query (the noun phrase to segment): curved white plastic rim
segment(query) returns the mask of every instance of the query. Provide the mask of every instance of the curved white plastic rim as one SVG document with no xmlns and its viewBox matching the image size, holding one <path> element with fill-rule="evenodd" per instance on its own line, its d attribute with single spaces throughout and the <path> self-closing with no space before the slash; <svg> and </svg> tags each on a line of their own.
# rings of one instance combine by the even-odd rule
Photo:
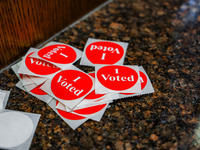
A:
<svg viewBox="0 0 200 150">
<path fill-rule="evenodd" d="M 26 115 L 22 113 L 16 112 L 3 112 L 5 113 L 0 113 L 0 147 L 6 148 L 10 148 L 18 146 L 22 144 L 32 135 L 33 129 L 33 123 L 31 119 Z"/>
</svg>

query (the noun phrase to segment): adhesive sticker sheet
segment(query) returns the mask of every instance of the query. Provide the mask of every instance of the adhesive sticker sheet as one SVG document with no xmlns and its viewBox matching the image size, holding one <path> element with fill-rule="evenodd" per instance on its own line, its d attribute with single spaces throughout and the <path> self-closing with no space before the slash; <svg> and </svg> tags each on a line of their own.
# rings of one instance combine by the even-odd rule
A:
<svg viewBox="0 0 200 150">
<path fill-rule="evenodd" d="M 49 62 L 44 61 L 36 58 L 33 58 L 29 57 L 31 54 L 38 50 L 39 49 L 32 48 L 31 47 L 25 56 L 22 60 L 21 64 L 18 71 L 18 74 L 23 74 L 35 76 L 47 78 L 51 78 L 54 74 L 60 70 L 61 70 L 61 69 L 54 65 L 49 63 Z"/>
<path fill-rule="evenodd" d="M 108 104 L 99 105 L 92 107 L 88 107 L 83 109 L 79 109 L 71 112 L 69 112 L 56 108 L 56 104 L 57 106 L 59 102 L 54 99 L 49 103 L 50 106 L 63 120 L 74 130 L 89 119 L 92 119 L 96 121 L 100 121 L 105 111 L 108 106 Z"/>
<path fill-rule="evenodd" d="M 151 82 L 146 72 L 142 66 L 139 66 L 140 81 L 141 83 L 141 91 L 142 89 L 141 93 L 120 93 L 120 97 L 122 98 L 135 96 L 147 94 L 153 93 L 155 92 Z"/>
<path fill-rule="evenodd" d="M 23 149 L 24 150 L 28 150 L 30 147 L 34 134 L 35 131 L 40 117 L 40 114 L 37 114 L 22 112 L 5 109 L 0 111 L 0 149 L 4 149 L 19 150 Z"/>
<path fill-rule="evenodd" d="M 89 38 L 85 46 L 83 54 L 81 60 L 80 65 L 93 66 L 95 66 L 95 64 L 108 64 L 123 65 L 124 59 L 126 54 L 127 46 L 128 48 L 128 43 L 123 42 L 109 41 L 105 40 L 101 40 Z"/>
<path fill-rule="evenodd" d="M 22 84 L 26 91 L 30 91 L 38 86 L 31 78 L 31 76 L 24 74 L 19 74 L 18 72 L 19 68 L 18 64 L 14 64 L 16 65 L 11 66 L 12 69 Z M 20 63 L 21 65 L 21 62 Z"/>
<path fill-rule="evenodd" d="M 87 74 L 82 71 L 76 67 L 72 65 L 66 70 L 63 70 L 54 75 L 52 79 L 46 81 L 41 87 L 41 89 L 59 101 L 63 104 L 67 106 L 71 109 L 72 109 L 79 103 L 83 100 L 85 96 L 86 96 L 91 92 L 93 91 L 94 87 L 94 79 Z"/>
<path fill-rule="evenodd" d="M 139 78 L 140 78 L 139 74 L 139 70 L 138 66 L 134 66 L 126 65 L 128 66 L 116 65 L 96 65 L 95 68 L 95 92 L 100 94 L 107 93 L 137 93 L 141 92 L 141 84 Z"/>
<path fill-rule="evenodd" d="M 29 56 L 30 57 L 42 60 L 50 63 L 62 69 L 63 70 L 65 70 L 68 66 L 66 65 L 71 64 L 72 64 L 77 61 L 81 57 L 82 53 L 83 52 L 74 47 L 67 44 L 62 43 L 58 42 L 51 42 L 49 43 L 39 50 L 36 51 Z"/>
<path fill-rule="evenodd" d="M 78 115 L 74 114 L 70 112 L 68 112 L 58 109 L 56 109 L 56 101 L 54 98 L 49 104 L 49 105 L 62 119 L 74 130 L 82 124 L 88 120 L 88 118 Z"/>
<path fill-rule="evenodd" d="M 16 85 L 16 87 L 20 88 L 22 90 L 26 91 L 30 94 L 42 101 L 48 104 L 53 98 L 45 92 L 39 88 L 43 85 L 38 86 L 35 88 L 29 91 L 26 90 L 23 86 L 21 82 L 19 81 Z"/>
<path fill-rule="evenodd" d="M 2 90 L 0 88 L 0 109 L 5 109 L 8 99 L 9 99 L 10 91 Z"/>
</svg>

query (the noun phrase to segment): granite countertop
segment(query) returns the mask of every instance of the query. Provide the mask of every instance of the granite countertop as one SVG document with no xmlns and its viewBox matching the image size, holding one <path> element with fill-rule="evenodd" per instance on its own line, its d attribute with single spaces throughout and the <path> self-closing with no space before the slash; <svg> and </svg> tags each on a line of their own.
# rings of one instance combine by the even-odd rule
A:
<svg viewBox="0 0 200 150">
<path fill-rule="evenodd" d="M 126 150 L 136 149 L 200 149 L 199 119 L 200 101 L 200 55 L 199 51 L 200 47 L 200 4 L 199 0 L 191 0 L 187 1 L 175 0 L 166 0 L 162 1 L 148 0 L 115 0 L 96 12 L 95 12 L 87 18 L 54 38 L 53 41 L 57 41 L 69 44 L 82 50 L 88 38 L 93 38 L 109 40 L 129 42 L 129 45 L 125 60 L 125 65 L 142 65 L 149 76 L 155 89 L 155 93 L 141 96 L 117 100 L 112 103 L 100 122 L 88 121 L 75 130 L 71 129 L 48 105 L 34 97 L 19 89 L 15 85 L 18 81 L 18 79 L 10 68 L 0 74 L 0 89 L 11 90 L 11 94 L 6 109 L 37 113 L 42 114 L 32 142 L 31 149 L 113 149 L 128 149 Z M 91 67 L 79 66 L 79 60 L 75 65 L 87 72 L 95 69 Z"/>
</svg>

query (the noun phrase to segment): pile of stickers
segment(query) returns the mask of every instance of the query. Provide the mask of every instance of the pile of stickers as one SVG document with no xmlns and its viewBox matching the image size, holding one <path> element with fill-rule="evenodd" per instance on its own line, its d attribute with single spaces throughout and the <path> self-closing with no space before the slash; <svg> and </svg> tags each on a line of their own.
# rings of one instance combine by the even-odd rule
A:
<svg viewBox="0 0 200 150">
<path fill-rule="evenodd" d="M 31 48 L 19 63 L 15 64 L 12 68 L 20 80 L 16 86 L 28 92 L 39 99 L 47 103 L 71 128 L 75 129 L 87 120 L 91 119 L 99 122 L 109 104 L 115 100 L 127 97 L 131 97 L 144 94 L 153 93 L 154 90 L 150 81 L 143 67 L 134 65 L 123 65 L 128 43 L 93 39 L 89 38 L 86 44 L 83 52 L 72 46 L 57 42 L 51 42 L 40 49 Z M 81 58 L 80 65 L 96 67 L 94 72 L 86 73 L 72 64 Z"/>
</svg>

